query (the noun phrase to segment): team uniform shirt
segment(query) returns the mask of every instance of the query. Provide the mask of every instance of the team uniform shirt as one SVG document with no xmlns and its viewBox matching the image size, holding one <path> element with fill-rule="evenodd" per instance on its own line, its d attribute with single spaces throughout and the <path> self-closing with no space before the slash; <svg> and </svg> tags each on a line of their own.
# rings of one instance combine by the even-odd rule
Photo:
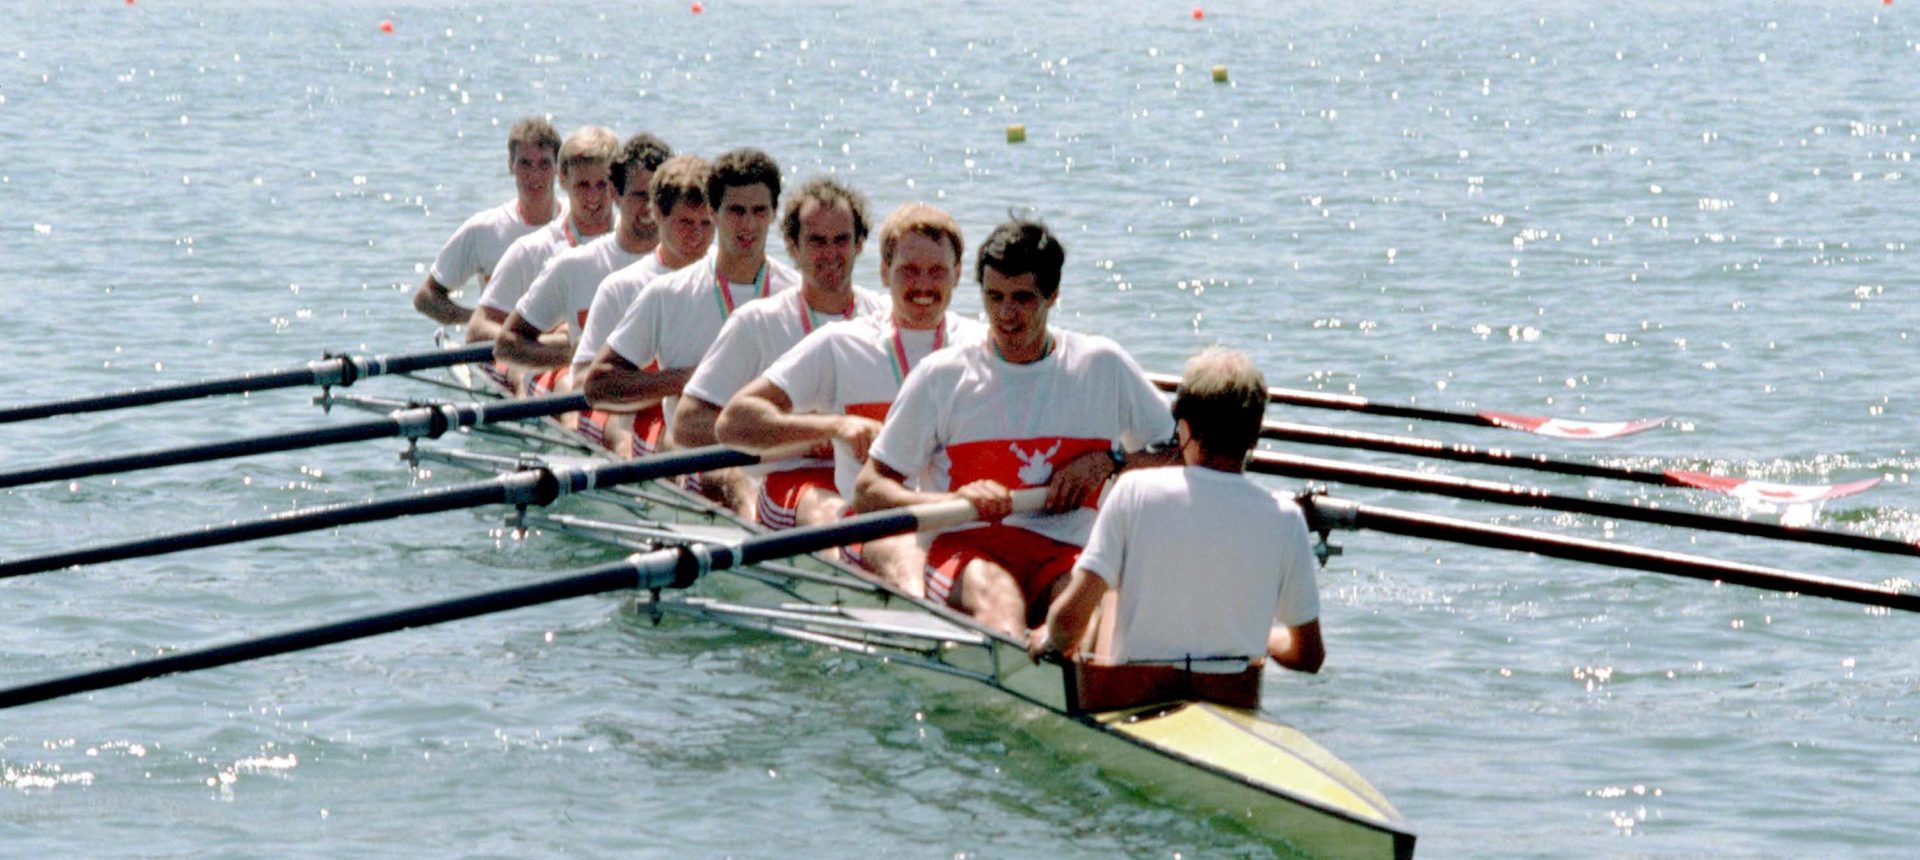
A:
<svg viewBox="0 0 1920 860">
<path fill-rule="evenodd" d="M 547 225 L 527 223 L 521 216 L 518 199 L 474 213 L 453 234 L 442 248 L 429 270 L 429 275 L 436 282 L 449 289 L 457 288 L 476 275 L 484 282 L 490 279 L 498 262 L 514 241 Z M 562 203 L 557 213 L 548 223 L 566 218 L 566 209 Z"/>
<path fill-rule="evenodd" d="M 906 375 L 930 353 L 948 346 L 971 346 L 985 340 L 985 325 L 948 312 L 940 328 L 924 331 L 898 329 L 890 314 L 875 314 L 827 325 L 809 335 L 770 366 L 763 375 L 787 395 L 796 414 L 851 414 L 884 422 Z M 835 439 L 835 486 L 842 498 L 853 498 L 853 486 L 862 465 L 845 442 Z"/>
<path fill-rule="evenodd" d="M 515 307 L 523 319 L 542 332 L 551 330 L 564 322 L 567 327 L 570 341 L 579 343 L 591 304 L 602 281 L 615 271 L 623 269 L 648 255 L 629 252 L 621 248 L 615 236 L 610 233 L 581 246 L 561 251 L 545 266 Z"/>
<path fill-rule="evenodd" d="M 1270 625 L 1298 626 L 1317 619 L 1320 610 L 1314 574 L 1317 566 L 1304 514 L 1292 498 L 1264 491 L 1242 475 L 1189 466 L 1137 470 L 1122 475 L 1101 505 L 1092 533 L 1078 564 L 1118 592 L 1110 656 L 1117 662 L 1190 664 L 1195 672 L 1231 672 L 1245 669 L 1245 659 L 1265 656 Z"/>
<path fill-rule="evenodd" d="M 578 338 L 576 350 L 571 363 L 575 374 L 582 374 L 598 355 L 612 330 L 620 323 L 640 291 L 654 279 L 673 270 L 664 263 L 656 250 L 637 261 L 606 276 L 595 291 Z"/>
<path fill-rule="evenodd" d="M 560 252 L 580 245 L 581 237 L 569 218 L 558 218 L 543 228 L 529 233 L 514 242 L 501 257 L 479 300 L 481 306 L 491 308 L 503 314 L 509 314 L 547 264 Z"/>
<path fill-rule="evenodd" d="M 686 386 L 684 394 L 721 406 L 810 333 L 835 321 L 849 320 L 870 314 L 890 312 L 887 296 L 854 286 L 852 306 L 842 315 L 820 315 L 807 305 L 799 289 L 751 302 L 729 318 Z M 762 523 L 774 528 L 789 528 L 797 524 L 795 508 L 802 494 L 814 485 L 831 491 L 835 482 L 834 461 L 811 457 L 794 457 L 747 468 L 748 473 L 764 476 L 759 510 Z"/>
<path fill-rule="evenodd" d="M 906 378 L 893 409 L 868 455 L 907 477 L 931 471 L 931 490 L 952 491 L 978 480 L 992 479 L 1011 490 L 1046 486 L 1056 467 L 1090 451 L 1108 451 L 1116 443 L 1129 452 L 1173 437 L 1174 423 L 1167 404 L 1134 361 L 1114 341 L 1101 337 L 1055 330 L 1053 350 L 1037 362 L 1018 366 L 998 358 L 990 342 L 938 352 L 923 360 Z M 1072 546 L 1083 546 L 1092 527 L 1094 499 L 1086 507 L 1061 514 L 1013 514 L 1002 523 Z M 977 522 L 950 531 L 981 527 Z"/>
<path fill-rule="evenodd" d="M 801 280 L 794 268 L 768 258 L 755 282 L 727 283 L 717 275 L 717 248 L 697 263 L 655 279 L 642 289 L 620 324 L 608 335 L 607 346 L 636 367 L 668 370 L 693 367 L 699 364 L 735 309 L 761 298 L 795 289 Z M 670 396 L 663 402 L 663 412 L 668 418 L 668 430 L 679 398 Z"/>
</svg>

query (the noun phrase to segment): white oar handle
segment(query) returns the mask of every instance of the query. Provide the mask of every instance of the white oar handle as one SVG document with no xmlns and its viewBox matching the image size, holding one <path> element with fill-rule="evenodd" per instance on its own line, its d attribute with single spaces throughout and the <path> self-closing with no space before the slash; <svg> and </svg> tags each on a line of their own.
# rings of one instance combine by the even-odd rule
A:
<svg viewBox="0 0 1920 860">
<path fill-rule="evenodd" d="M 912 513 L 920 525 L 921 530 L 939 529 L 964 524 L 979 519 L 972 503 L 966 499 L 957 498 L 909 506 L 906 510 Z M 1040 510 L 1044 507 L 1047 495 L 1047 488 L 1031 488 L 1012 492 L 1013 509 L 1014 513 L 1030 513 Z"/>
</svg>

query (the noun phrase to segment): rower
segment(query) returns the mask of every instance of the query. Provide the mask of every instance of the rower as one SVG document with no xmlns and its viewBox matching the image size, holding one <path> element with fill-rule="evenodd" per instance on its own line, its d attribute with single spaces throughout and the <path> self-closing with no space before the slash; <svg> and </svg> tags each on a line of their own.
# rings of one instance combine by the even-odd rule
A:
<svg viewBox="0 0 1920 860">
<path fill-rule="evenodd" d="M 1090 539 L 1062 595 L 1051 605 L 1045 624 L 1030 633 L 1029 650 L 1035 659 L 1090 651 L 1079 666 L 1080 707 L 1103 710 L 1181 699 L 1208 699 L 1247 708 L 1258 708 L 1261 665 L 1268 656 L 1283 667 L 1317 673 L 1324 660 L 1315 577 L 1316 561 L 1304 514 L 1291 497 L 1262 490 L 1244 476 L 1245 464 L 1258 439 L 1268 400 L 1265 379 L 1245 354 L 1213 347 L 1191 360 L 1172 406 L 1182 467 L 1131 472 L 1118 480 L 1099 510 Z M 1109 589 L 1117 596 L 1105 648 L 1082 649 L 1083 637 Z"/>
<path fill-rule="evenodd" d="M 739 149 L 723 154 L 713 162 L 705 196 L 717 210 L 717 246 L 701 260 L 672 273 L 656 277 L 642 288 L 620 322 L 611 330 L 586 375 L 581 389 L 594 409 L 628 415 L 660 404 L 669 418 L 682 388 L 736 306 L 798 286 L 800 276 L 788 265 L 766 258 L 766 235 L 776 215 L 781 181 L 779 167 L 770 156 L 756 149 Z"/>
<path fill-rule="evenodd" d="M 645 285 L 660 276 L 702 260 L 714 238 L 714 217 L 706 194 L 712 166 L 705 159 L 692 155 L 677 155 L 655 169 L 649 189 L 652 218 L 658 227 L 659 238 L 655 252 L 603 279 L 593 295 L 570 366 L 571 378 L 577 382 L 584 380 L 592 362 Z M 602 445 L 618 454 L 628 456 L 654 454 L 664 434 L 664 417 L 658 404 L 637 415 L 617 415 L 600 425 Z M 582 429 L 592 429 L 590 421 Z"/>
<path fill-rule="evenodd" d="M 893 211 L 879 230 L 882 281 L 889 290 L 892 311 L 825 325 L 806 337 L 732 397 L 718 419 L 717 434 L 722 444 L 756 453 L 803 442 L 831 441 L 835 452 L 832 488 L 807 486 L 793 503 L 799 525 L 813 525 L 837 519 L 847 509 L 858 473 L 905 376 L 922 358 L 944 346 L 977 344 L 984 336 L 984 326 L 947 311 L 962 268 L 964 242 L 959 226 L 947 212 L 922 203 L 908 203 Z M 912 534 L 865 542 L 855 557 L 912 597 L 924 596 L 924 552 Z"/>
<path fill-rule="evenodd" d="M 871 228 L 865 196 L 830 177 L 816 177 L 805 183 L 785 206 L 781 222 L 785 244 L 803 279 L 799 290 L 750 303 L 729 319 L 687 383 L 674 417 L 674 443 L 686 448 L 717 443 L 716 424 L 725 403 L 802 339 L 827 323 L 850 320 L 886 309 L 884 296 L 852 284 L 855 261 Z M 834 470 L 831 458 L 791 458 L 746 472 L 727 472 L 725 497 L 742 515 L 753 515 L 770 528 L 789 528 L 797 524 L 797 507 L 804 496 L 834 493 Z"/>
<path fill-rule="evenodd" d="M 517 198 L 471 215 L 446 242 L 412 297 L 415 310 L 443 325 L 465 324 L 473 311 L 454 300 L 452 292 L 477 275 L 484 286 L 507 248 L 517 239 L 537 230 L 565 212 L 554 195 L 553 176 L 561 141 L 551 124 L 539 117 L 527 117 L 513 124 L 508 137 L 509 169 L 516 186 Z"/>
<path fill-rule="evenodd" d="M 495 344 L 495 358 L 518 369 L 538 372 L 532 390 L 536 394 L 567 390 L 569 379 L 562 371 L 569 364 L 585 318 L 601 280 L 652 253 L 658 242 L 658 228 L 651 211 L 650 185 L 655 170 L 672 155 L 670 147 L 654 135 L 643 132 L 628 138 L 609 166 L 618 220 L 616 230 L 578 247 L 560 251 L 543 268 L 506 318 Z"/>
<path fill-rule="evenodd" d="M 1165 404 L 1138 365 L 1109 338 L 1048 329 L 1048 315 L 1058 300 L 1064 249 L 1042 224 L 1016 219 L 997 227 L 980 249 L 975 267 L 988 317 L 988 338 L 979 346 L 945 350 L 927 357 L 908 375 L 856 483 L 855 508 L 861 512 L 957 497 L 970 501 L 983 521 L 938 534 L 928 549 L 927 595 L 968 612 L 988 626 L 1018 637 L 1044 612 L 1058 583 L 1069 571 L 1090 530 L 1101 487 L 1126 467 L 1171 463 L 1172 451 L 1147 451 L 1147 445 L 1171 440 L 1175 426 Z M 1045 513 L 1011 515 L 1011 490 L 1046 486 L 1048 495 Z M 910 489 L 909 478 L 931 470 L 922 490 Z"/>
<path fill-rule="evenodd" d="M 515 241 L 502 256 L 468 322 L 467 343 L 496 340 L 502 324 L 548 261 L 556 254 L 609 231 L 613 225 L 612 188 L 609 169 L 620 145 L 618 138 L 605 127 L 589 126 L 569 134 L 559 149 L 562 188 L 567 195 L 570 212 L 567 217 L 555 219 L 552 223 Z"/>
</svg>

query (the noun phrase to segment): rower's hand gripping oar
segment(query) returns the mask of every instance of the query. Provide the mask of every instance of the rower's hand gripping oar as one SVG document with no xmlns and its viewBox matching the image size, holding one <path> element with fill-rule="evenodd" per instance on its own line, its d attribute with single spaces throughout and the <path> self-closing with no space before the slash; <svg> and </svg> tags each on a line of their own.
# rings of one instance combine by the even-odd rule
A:
<svg viewBox="0 0 1920 860">
<path fill-rule="evenodd" d="M 486 343 L 449 350 L 438 350 L 393 356 L 328 356 L 302 367 L 256 373 L 176 385 L 162 386 L 27 405 L 0 408 L 0 425 L 63 415 L 89 413 L 225 395 L 306 386 L 347 387 L 359 380 L 387 374 L 398 374 L 492 360 L 492 344 Z"/>
<path fill-rule="evenodd" d="M 421 438 L 438 438 L 449 430 L 557 415 L 589 408 L 585 397 L 577 393 L 488 403 L 453 403 L 398 410 L 384 418 L 240 439 L 0 472 L 0 489 L 38 483 L 120 473 L 268 453 L 273 453 L 384 438 L 405 438 L 413 442 Z"/>
<path fill-rule="evenodd" d="M 1280 388 L 1268 388 L 1268 401 L 1280 404 L 1476 426 L 1515 429 L 1556 438 L 1579 439 L 1615 438 L 1652 429 L 1664 425 L 1666 417 L 1625 421 L 1601 422 L 1554 418 L 1493 411 L 1463 412 L 1375 402 L 1362 397 Z M 1178 390 L 1179 377 L 1149 374 L 1148 378 L 1159 388 L 1169 391 Z"/>
<path fill-rule="evenodd" d="M 734 544 L 697 544 L 632 555 L 622 561 L 551 579 L 205 649 L 190 651 L 56 678 L 0 690 L 0 709 L 134 683 L 146 679 L 215 667 L 419 627 L 613 591 L 687 588 L 708 573 L 913 531 L 958 525 L 976 518 L 972 504 L 960 498 L 943 501 L 860 515 L 829 524 L 758 535 Z M 1036 511 L 1045 503 L 1044 489 L 1015 492 L 1015 511 Z"/>
<path fill-rule="evenodd" d="M 523 512 L 528 505 L 547 506 L 562 497 L 576 493 L 761 462 L 763 458 L 717 446 L 662 453 L 626 462 L 576 462 L 543 464 L 480 481 L 432 489 L 393 498 L 327 506 L 289 512 L 250 521 L 232 523 L 0 562 L 0 579 L 94 564 L 147 557 L 410 516 L 425 515 L 497 504 L 515 505 Z"/>
<path fill-rule="evenodd" d="M 1841 601 L 1910 612 L 1920 612 L 1920 594 L 1840 579 L 1678 553 L 1653 550 L 1510 527 L 1504 527 L 1365 504 L 1319 495 L 1308 495 L 1300 498 L 1316 531 L 1335 529 L 1368 529 L 1406 536 L 1532 553 L 1557 558 L 1735 584 L 1763 590 L 1818 596 Z"/>
</svg>

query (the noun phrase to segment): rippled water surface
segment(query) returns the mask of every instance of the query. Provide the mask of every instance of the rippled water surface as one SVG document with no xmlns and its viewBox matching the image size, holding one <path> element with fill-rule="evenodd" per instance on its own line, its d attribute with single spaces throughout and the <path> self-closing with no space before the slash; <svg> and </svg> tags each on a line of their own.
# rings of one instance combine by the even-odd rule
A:
<svg viewBox="0 0 1920 860">
<path fill-rule="evenodd" d="M 432 332 L 406 300 L 440 243 L 467 214 L 512 195 L 501 154 L 506 126 L 524 114 L 658 133 L 688 152 L 758 144 L 799 177 L 840 172 L 884 210 L 912 198 L 948 206 L 976 241 L 1010 210 L 1037 213 L 1070 249 L 1059 324 L 1116 337 L 1155 371 L 1214 341 L 1253 351 L 1275 384 L 1448 409 L 1488 408 L 1596 419 L 1672 416 L 1667 429 L 1597 444 L 1289 408 L 1274 416 L 1657 469 L 1679 467 L 1806 484 L 1884 475 L 1882 486 L 1811 512 L 1818 527 L 1920 540 L 1915 448 L 1920 327 L 1914 243 L 1920 28 L 1908 3 L 1227 3 L 1207 5 L 1066 3 L 931 9 L 912 3 L 586 3 L 0 3 L 0 313 L 10 350 L 2 403 L 297 365 L 329 350 L 418 351 Z M 679 623 L 657 632 L 618 598 L 580 600 L 8 711 L 0 719 L 0 835 L 9 853 L 67 856 L 1273 856 L 1285 853 L 1167 800 L 1118 787 L 1024 728 L 1032 715 L 823 652 Z M 1920 831 L 1920 626 L 1910 614 L 1359 532 L 1322 575 L 1331 660 L 1320 676 L 1276 678 L 1265 708 L 1314 735 L 1393 797 L 1434 857 L 1903 856 Z M 452 514 L 0 582 L 4 684 L 512 583 L 607 557 L 567 538 L 510 539 L 495 513 Z M 409 474 L 379 442 L 0 492 L 0 556 L 13 557 L 463 479 Z M 0 427 L 4 469 L 338 421 L 290 391 Z M 1913 588 L 1920 561 L 1337 486 L 1364 501 Z M 1304 451 L 1689 510 L 1778 518 L 1700 493 L 1318 449 Z M 384 379 L 356 390 L 399 398 L 432 392 Z"/>
</svg>

